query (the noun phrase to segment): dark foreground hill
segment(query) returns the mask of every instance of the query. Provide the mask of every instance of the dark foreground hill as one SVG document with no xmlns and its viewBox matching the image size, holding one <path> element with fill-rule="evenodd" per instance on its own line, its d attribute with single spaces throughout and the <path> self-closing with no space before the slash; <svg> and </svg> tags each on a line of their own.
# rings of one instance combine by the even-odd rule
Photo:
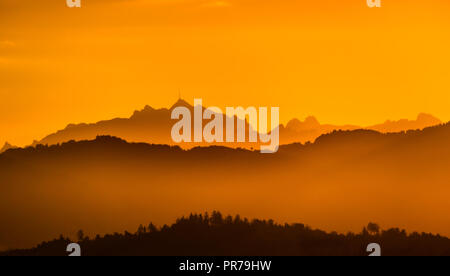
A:
<svg viewBox="0 0 450 276">
<path fill-rule="evenodd" d="M 178 219 L 175 224 L 157 229 L 152 223 L 147 227 L 141 225 L 136 233 L 129 233 L 106 235 L 102 237 L 97 235 L 94 239 L 83 236 L 80 230 L 79 242 L 84 256 L 368 256 L 367 245 L 374 242 L 380 244 L 382 248 L 382 255 L 389 256 L 432 256 L 450 255 L 450 240 L 444 237 L 423 233 L 415 233 L 408 235 L 405 230 L 393 229 L 380 231 L 377 225 L 372 223 L 359 234 L 349 233 L 345 235 L 314 230 L 302 224 L 279 225 L 270 220 L 254 220 L 250 222 L 246 219 L 242 219 L 238 216 L 234 217 L 229 216 L 225 218 L 218 212 L 214 212 L 210 215 L 192 215 L 187 218 Z M 66 248 L 72 241 L 62 236 L 60 238 L 49 242 L 44 242 L 35 248 L 27 250 L 19 250 L 0 253 L 0 255 L 19 256 L 67 256 Z"/>
</svg>

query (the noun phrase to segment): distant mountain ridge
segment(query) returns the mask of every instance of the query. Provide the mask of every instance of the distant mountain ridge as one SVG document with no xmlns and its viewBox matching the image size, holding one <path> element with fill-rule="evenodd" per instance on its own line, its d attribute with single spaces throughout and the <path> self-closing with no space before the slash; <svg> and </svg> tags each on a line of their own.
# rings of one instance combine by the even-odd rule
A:
<svg viewBox="0 0 450 276">
<path fill-rule="evenodd" d="M 117 118 L 110 120 L 106 120 L 91 124 L 70 124 L 65 128 L 47 136 L 41 140 L 33 143 L 33 147 L 37 144 L 50 145 L 66 142 L 72 140 L 79 141 L 93 139 L 99 135 L 109 135 L 122 138 L 130 142 L 142 142 L 156 144 L 175 145 L 171 138 L 171 128 L 176 121 L 171 119 L 171 113 L 174 108 L 181 106 L 186 107 L 192 111 L 194 107 L 185 101 L 180 99 L 170 108 L 155 109 L 147 105 L 141 111 L 135 111 L 130 118 Z M 284 144 L 313 142 L 320 136 L 338 130 L 347 130 L 366 129 L 375 130 L 383 133 L 396 132 L 421 129 L 432 126 L 442 124 L 440 120 L 428 114 L 420 114 L 416 120 L 387 121 L 383 124 L 366 127 L 351 125 L 345 125 L 341 126 L 326 124 L 321 124 L 316 118 L 311 116 L 302 121 L 295 119 L 291 120 L 286 126 L 279 125 L 280 137 L 280 144 Z M 254 148 L 258 148 L 259 144 L 245 143 L 224 144 L 224 143 L 209 144 L 205 143 L 179 144 L 184 148 L 190 148 L 198 146 L 222 145 L 231 147 Z M 247 135 L 249 126 L 246 121 Z"/>
<path fill-rule="evenodd" d="M 410 130 L 422 129 L 428 127 L 442 124 L 442 121 L 429 114 L 420 113 L 416 120 L 409 120 L 405 119 L 397 121 L 392 121 L 388 120 L 383 124 L 375 125 L 367 128 L 374 130 L 384 133 L 392 133 Z"/>
<path fill-rule="evenodd" d="M 155 109 L 147 105 L 141 111 L 135 111 L 130 118 L 117 118 L 110 120 L 102 121 L 92 124 L 70 124 L 64 129 L 50 135 L 34 144 L 53 145 L 73 140 L 77 141 L 94 139 L 98 136 L 107 135 L 118 137 L 130 142 L 140 142 L 152 144 L 173 145 L 178 145 L 184 148 L 192 148 L 198 146 L 225 145 L 225 143 L 216 143 L 212 144 L 202 143 L 174 143 L 171 136 L 171 130 L 173 126 L 178 120 L 172 120 L 171 115 L 173 110 L 178 107 L 187 107 L 193 115 L 194 113 L 194 107 L 180 98 L 171 108 Z M 239 143 L 227 143 L 226 145 L 230 147 L 237 147 L 250 148 L 256 145 L 253 143 Z M 245 122 L 246 132 L 247 138 L 250 128 L 248 122 Z M 235 124 L 235 137 L 237 132 L 236 130 L 239 119 L 234 116 Z M 210 120 L 203 120 L 204 126 Z M 225 123 L 225 115 L 221 114 L 224 118 L 222 119 Z M 194 121 L 192 120 L 192 130 Z"/>
</svg>

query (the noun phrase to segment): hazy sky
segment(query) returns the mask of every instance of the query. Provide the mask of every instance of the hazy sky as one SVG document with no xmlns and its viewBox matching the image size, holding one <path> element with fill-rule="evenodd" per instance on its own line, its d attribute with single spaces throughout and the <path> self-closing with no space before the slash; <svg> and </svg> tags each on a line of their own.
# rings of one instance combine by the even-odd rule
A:
<svg viewBox="0 0 450 276">
<path fill-rule="evenodd" d="M 195 96 L 203 99 L 205 106 L 281 106 L 280 115 L 283 123 L 293 117 L 303 118 L 312 114 L 325 123 L 371 125 L 388 119 L 415 118 L 419 112 L 431 113 L 443 120 L 450 120 L 450 0 L 383 0 L 383 8 L 369 10 L 365 0 L 90 0 L 82 0 L 82 9 L 68 9 L 64 0 L 0 0 L 0 147 L 6 141 L 18 145 L 25 145 L 71 123 L 90 122 L 117 117 L 127 117 L 147 104 L 156 107 L 168 107 L 176 101 L 180 88 L 184 98 L 192 103 Z"/>
</svg>

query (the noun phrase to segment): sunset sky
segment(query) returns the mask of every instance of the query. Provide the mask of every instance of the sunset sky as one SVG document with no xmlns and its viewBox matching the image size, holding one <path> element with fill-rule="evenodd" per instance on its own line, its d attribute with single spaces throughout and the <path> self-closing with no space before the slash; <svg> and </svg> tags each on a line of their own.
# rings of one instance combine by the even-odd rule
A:
<svg viewBox="0 0 450 276">
<path fill-rule="evenodd" d="M 70 123 L 92 122 L 117 117 L 129 117 L 133 111 L 148 105 L 155 107 L 170 107 L 177 99 L 179 89 L 187 101 L 193 103 L 193 98 L 202 98 L 205 106 L 279 106 L 282 123 L 294 117 L 302 119 L 313 114 L 323 123 L 369 125 L 382 122 L 387 119 L 414 118 L 421 112 L 431 113 L 444 121 L 450 120 L 450 0 L 382 0 L 383 8 L 369 9 L 365 0 L 93 0 L 83 0 L 81 9 L 68 9 L 64 0 L 0 0 L 0 148 L 5 141 L 22 146 L 64 127 Z"/>
</svg>

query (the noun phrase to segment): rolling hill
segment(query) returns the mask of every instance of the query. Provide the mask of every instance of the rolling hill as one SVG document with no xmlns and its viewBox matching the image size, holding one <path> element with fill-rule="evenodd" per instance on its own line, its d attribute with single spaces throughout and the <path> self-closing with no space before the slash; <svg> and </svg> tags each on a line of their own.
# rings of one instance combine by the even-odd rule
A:
<svg viewBox="0 0 450 276">
<path fill-rule="evenodd" d="M 449 203 L 447 199 L 450 192 L 450 124 L 423 129 L 402 133 L 384 134 L 370 130 L 336 131 L 320 137 L 313 143 L 305 145 L 297 144 L 282 146 L 277 154 L 263 155 L 256 151 L 219 147 L 197 148 L 186 150 L 174 146 L 131 143 L 109 136 L 100 136 L 93 140 L 9 150 L 0 155 L 0 244 L 2 248 L 30 247 L 43 240 L 49 240 L 61 234 L 72 235 L 82 228 L 87 234 L 120 232 L 126 229 L 133 229 L 144 221 L 152 221 L 160 225 L 169 223 L 182 214 L 215 210 L 251 217 L 274 217 L 280 223 L 300 221 L 328 231 L 357 231 L 369 221 L 379 222 L 383 227 L 400 227 L 412 231 L 421 231 L 450 235 Z"/>
</svg>

